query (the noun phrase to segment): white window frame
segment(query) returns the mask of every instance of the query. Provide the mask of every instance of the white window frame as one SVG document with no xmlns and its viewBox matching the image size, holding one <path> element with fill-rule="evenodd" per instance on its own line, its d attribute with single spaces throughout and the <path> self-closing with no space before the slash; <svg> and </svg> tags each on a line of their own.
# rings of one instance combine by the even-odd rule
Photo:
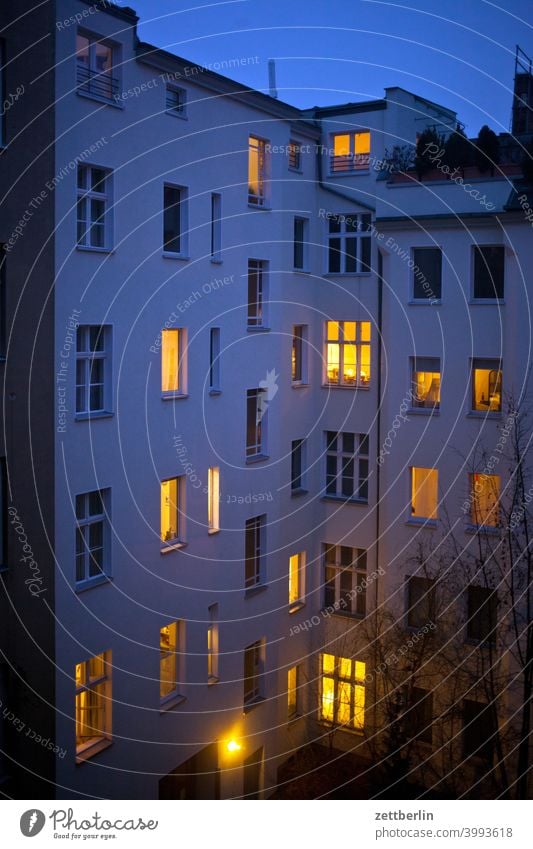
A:
<svg viewBox="0 0 533 849">
<path fill-rule="evenodd" d="M 349 546 L 325 543 L 323 547 L 324 591 L 324 609 L 334 608 L 336 613 L 362 618 L 366 616 L 366 599 L 367 567 L 368 555 L 366 549 Z M 348 573 L 350 586 L 348 590 L 342 586 L 342 577 Z M 328 579 L 328 570 L 333 571 L 334 575 Z M 345 548 L 350 554 L 343 552 Z"/>
<path fill-rule="evenodd" d="M 185 120 L 187 119 L 187 90 L 180 86 L 175 85 L 171 83 L 167 83 L 165 87 L 165 110 L 166 114 Z M 173 105 L 170 101 L 169 94 L 177 95 L 177 102 Z"/>
<path fill-rule="evenodd" d="M 267 456 L 267 427 L 268 411 L 266 406 L 267 390 L 259 387 L 247 390 L 246 403 L 246 461 L 252 461 L 258 458 L 262 458 Z M 255 438 L 253 442 L 248 442 L 249 422 L 248 420 L 253 403 L 255 408 L 255 424 L 253 427 Z"/>
<path fill-rule="evenodd" d="M 307 440 L 304 438 L 291 441 L 291 452 L 290 456 L 291 462 L 291 495 L 297 495 L 307 492 L 307 484 L 306 477 L 307 473 L 306 466 L 306 452 Z M 294 475 L 294 462 L 299 451 L 300 473 L 298 476 Z M 299 486 L 294 485 L 299 480 Z"/>
<path fill-rule="evenodd" d="M 220 467 L 208 467 L 208 534 L 214 534 L 220 532 Z"/>
<path fill-rule="evenodd" d="M 319 655 L 319 679 L 320 683 L 318 720 L 330 727 L 337 726 L 348 732 L 362 733 L 365 725 L 366 691 L 365 677 L 357 677 L 358 664 L 362 664 L 366 672 L 366 664 L 354 658 L 345 658 L 326 652 Z M 323 698 L 325 677 L 333 681 L 333 718 L 331 719 L 325 716 Z M 350 708 L 350 723 L 339 723 L 339 705 L 343 691 L 343 686 L 349 688 Z M 362 721 L 356 721 L 357 714 L 355 700 L 356 688 L 363 688 L 363 712 Z M 324 670 L 324 657 L 334 658 L 334 671 L 328 671 Z M 350 664 L 350 677 L 342 675 L 342 662 Z"/>
<path fill-rule="evenodd" d="M 309 270 L 309 228 L 310 224 L 308 218 L 299 215 L 293 217 L 293 269 L 298 272 L 302 272 L 307 273 Z M 297 265 L 296 260 L 296 248 L 297 244 L 301 244 L 302 257 L 302 261 L 301 265 Z M 301 239 L 297 239 L 297 234 L 296 230 L 298 221 L 302 224 L 302 234 Z"/>
<path fill-rule="evenodd" d="M 108 415 L 112 413 L 112 377 L 111 373 L 112 353 L 112 329 L 110 325 L 78 325 L 76 333 L 76 410 L 75 415 L 76 419 L 82 419 L 96 417 L 100 415 Z M 102 385 L 102 396 L 103 406 L 91 410 L 91 388 L 97 385 Z M 96 360 L 103 362 L 103 378 L 102 383 L 91 383 L 92 362 Z M 90 350 L 91 330 L 100 331 L 97 338 L 102 339 L 102 350 Z M 82 408 L 78 410 L 78 393 L 79 389 L 83 394 L 83 403 Z M 78 383 L 78 371 L 80 362 L 83 373 L 83 382 Z"/>
<path fill-rule="evenodd" d="M 86 38 L 89 43 L 89 55 L 88 78 L 85 79 L 87 68 L 86 64 L 78 59 L 77 48 L 76 44 L 76 90 L 77 94 L 109 104 L 117 104 L 120 99 L 120 47 L 117 43 L 78 27 L 77 35 Z M 109 73 L 98 71 L 95 60 L 96 52 L 96 46 L 98 42 L 111 50 L 111 68 Z M 109 95 L 99 90 L 101 84 L 100 80 L 106 81 L 107 77 L 109 81 Z M 116 72 L 119 76 L 115 77 Z"/>
<path fill-rule="evenodd" d="M 163 183 L 163 231 L 162 248 L 163 256 L 167 258 L 184 259 L 188 259 L 188 187 L 168 182 Z M 179 219 L 179 233 L 168 240 L 166 238 L 165 225 L 165 221 L 167 210 L 171 210 L 175 205 L 178 205 Z M 179 204 L 174 204 L 167 206 L 165 202 L 165 191 L 168 189 L 179 193 Z M 179 250 L 174 250 L 168 247 L 170 242 L 176 240 L 176 237 L 179 241 Z"/>
<path fill-rule="evenodd" d="M 357 130 L 347 130 L 331 133 L 330 138 L 330 155 L 329 159 L 330 175 L 366 173 L 370 170 L 370 166 L 372 146 L 372 132 L 369 128 L 365 129 L 361 128 Z M 335 156 L 334 152 L 335 140 L 336 136 L 349 136 L 349 153 L 344 156 Z M 369 149 L 368 153 L 360 154 L 356 153 L 356 137 L 367 133 L 370 137 Z"/>
<path fill-rule="evenodd" d="M 291 353 L 291 380 L 292 386 L 297 386 L 308 385 L 308 324 L 293 325 Z M 294 374 L 295 370 L 297 373 L 299 369 L 300 376 Z M 298 369 L 298 360 L 300 368 Z"/>
<path fill-rule="evenodd" d="M 324 497 L 337 499 L 345 501 L 351 501 L 363 504 L 368 504 L 369 477 L 370 473 L 369 464 L 369 435 L 359 433 L 331 431 L 325 431 L 325 478 Z M 344 473 L 347 463 L 353 460 L 353 473 L 354 490 L 351 495 L 343 494 L 342 490 L 345 478 Z M 332 476 L 328 469 L 328 460 L 331 456 L 336 458 L 335 492 L 328 491 L 328 477 Z M 354 445 L 354 452 L 344 450 L 344 436 L 353 437 Z M 336 449 L 330 448 L 335 433 L 336 439 Z M 364 473 L 366 462 L 366 476 Z M 362 489 L 363 495 L 359 494 Z"/>
<path fill-rule="evenodd" d="M 75 515 L 76 531 L 75 538 L 76 542 L 75 549 L 75 579 L 76 589 L 80 589 L 102 581 L 108 579 L 111 574 L 111 532 L 109 516 L 110 512 L 110 488 L 106 488 L 88 492 L 80 493 L 75 496 Z M 102 568 L 94 574 L 90 575 L 90 567 L 92 552 L 101 549 L 102 553 Z M 101 546 L 90 546 L 90 540 L 91 527 L 101 525 Z M 97 494 L 102 507 L 102 512 L 93 514 L 89 513 L 90 496 Z M 83 575 L 78 578 L 78 559 L 83 555 Z M 78 500 L 83 506 L 83 516 L 78 515 Z M 83 548 L 78 552 L 78 540 L 83 540 Z"/>
<path fill-rule="evenodd" d="M 186 512 L 185 508 L 186 488 L 186 475 L 180 475 L 162 479 L 160 482 L 160 535 L 159 533 L 161 553 L 164 554 L 177 548 L 181 548 L 185 543 L 185 520 Z M 161 511 L 161 487 L 163 483 L 175 480 L 177 483 L 177 500 L 175 522 L 176 520 L 176 536 L 163 540 L 161 537 L 161 524 L 162 520 Z"/>
<path fill-rule="evenodd" d="M 306 588 L 306 550 L 294 553 L 289 556 L 288 587 L 288 593 L 289 613 L 297 612 L 305 604 Z M 291 562 L 296 557 L 296 576 L 293 572 Z M 296 587 L 293 585 L 296 581 Z"/>
<path fill-rule="evenodd" d="M 266 514 L 262 514 L 257 516 L 251 517 L 245 521 L 244 548 L 245 590 L 252 590 L 265 584 L 266 531 Z M 247 553 L 251 550 L 250 554 Z"/>
<path fill-rule="evenodd" d="M 220 368 L 221 354 L 221 327 L 211 327 L 210 332 L 209 372 L 209 389 L 211 393 L 218 394 L 221 390 Z"/>
<path fill-rule="evenodd" d="M 325 215 L 326 233 L 326 255 L 325 272 L 326 276 L 370 276 L 372 272 L 372 240 L 371 236 L 372 218 L 371 213 L 329 213 Z M 339 257 L 339 270 L 331 270 L 331 250 Z M 348 251 L 348 243 L 353 241 L 355 253 Z M 336 231 L 331 230 L 335 223 L 339 224 L 340 229 Z M 347 269 L 351 259 L 355 263 L 355 267 Z M 331 243 L 338 240 L 340 246 L 334 247 Z M 363 257 L 363 244 L 368 257 Z"/>
<path fill-rule="evenodd" d="M 371 384 L 372 370 L 372 326 L 370 321 L 354 321 L 329 319 L 324 322 L 324 332 L 325 336 L 324 349 L 324 365 L 323 386 L 338 386 L 352 388 L 369 388 Z M 343 380 L 344 370 L 345 346 L 355 348 L 356 364 L 356 372 L 353 383 Z M 339 345 L 339 367 L 338 380 L 329 380 L 328 371 L 329 358 L 328 354 L 330 345 Z M 370 371 L 370 379 L 362 378 L 362 351 L 363 347 L 369 347 Z M 355 340 L 351 341 L 344 338 L 346 324 L 355 324 Z M 329 338 L 329 326 L 332 322 L 338 325 L 338 339 Z M 370 324 L 370 337 L 368 341 L 362 339 L 362 324 Z"/>
<path fill-rule="evenodd" d="M 429 357 L 415 356 L 409 358 L 411 395 L 411 411 L 427 413 L 440 410 L 440 401 L 442 381 L 441 362 L 439 357 Z M 433 403 L 426 403 L 425 398 L 421 400 L 418 391 L 418 383 L 415 379 L 415 375 L 419 373 L 430 373 L 435 375 L 439 374 L 439 400 Z M 427 393 L 426 398 L 430 395 L 432 389 L 431 386 Z"/>
<path fill-rule="evenodd" d="M 471 359 L 471 394 L 470 413 L 477 415 L 493 415 L 500 416 L 503 410 L 503 362 L 501 358 L 481 358 L 477 357 Z M 475 371 L 480 370 L 491 372 L 495 371 L 499 373 L 500 377 L 496 384 L 499 388 L 499 406 L 495 408 L 491 406 L 491 397 L 497 397 L 489 394 L 486 410 L 476 409 L 475 402 Z"/>
<path fill-rule="evenodd" d="M 75 736 L 76 754 L 77 759 L 86 759 L 101 749 L 102 745 L 110 742 L 112 738 L 111 714 L 112 686 L 112 658 L 111 651 L 105 651 L 77 665 L 83 667 L 83 682 L 79 684 L 75 683 L 75 712 L 76 736 L 79 722 L 78 717 L 78 698 L 83 692 L 94 693 L 96 687 L 104 685 L 104 692 L 96 694 L 97 698 L 103 702 L 99 708 L 103 715 L 103 727 L 100 734 L 96 734 L 84 743 L 78 744 Z M 90 661 L 103 655 L 104 671 L 102 675 L 91 677 L 89 673 L 90 669 Z"/>
<path fill-rule="evenodd" d="M 248 301 L 247 302 L 247 329 L 268 329 L 268 304 L 269 282 L 269 262 L 266 260 L 251 258 L 248 259 L 247 282 Z"/>
<path fill-rule="evenodd" d="M 107 167 L 84 162 L 77 165 L 77 200 L 76 211 L 77 221 L 76 248 L 80 250 L 87 250 L 99 252 L 108 252 L 112 250 L 113 244 L 113 220 L 112 207 L 113 185 L 113 171 Z M 103 214 L 93 220 L 91 210 L 93 200 L 103 203 L 104 210 Z M 102 184 L 102 180 L 97 184 L 102 190 L 93 190 L 92 185 L 92 171 L 100 171 L 105 175 Z M 94 226 L 101 228 L 103 235 L 103 244 L 99 245 L 91 243 Z M 84 219 L 79 216 L 80 204 L 84 211 Z M 83 173 L 83 181 L 84 185 L 80 187 L 80 177 Z M 84 231 L 79 230 L 81 225 L 86 226 Z"/>
<path fill-rule="evenodd" d="M 210 249 L 211 253 L 211 262 L 218 264 L 222 262 L 222 195 L 218 191 L 211 194 L 211 204 L 210 237 L 211 245 Z"/>
<path fill-rule="evenodd" d="M 269 202 L 270 180 L 269 181 L 270 163 L 270 155 L 268 149 L 268 141 L 258 136 L 250 135 L 248 141 L 248 205 L 254 208 L 268 208 Z M 251 192 L 250 175 L 252 167 L 252 157 L 257 156 L 258 186 L 258 193 Z"/>
</svg>

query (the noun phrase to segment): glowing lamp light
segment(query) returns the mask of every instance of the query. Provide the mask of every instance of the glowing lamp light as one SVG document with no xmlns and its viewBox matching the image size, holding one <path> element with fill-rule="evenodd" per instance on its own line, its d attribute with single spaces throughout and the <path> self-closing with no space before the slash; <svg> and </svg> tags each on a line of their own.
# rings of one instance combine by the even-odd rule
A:
<svg viewBox="0 0 533 849">
<path fill-rule="evenodd" d="M 233 753 L 237 752 L 241 750 L 241 746 L 236 740 L 232 739 L 227 744 L 227 751 L 231 753 Z"/>
</svg>

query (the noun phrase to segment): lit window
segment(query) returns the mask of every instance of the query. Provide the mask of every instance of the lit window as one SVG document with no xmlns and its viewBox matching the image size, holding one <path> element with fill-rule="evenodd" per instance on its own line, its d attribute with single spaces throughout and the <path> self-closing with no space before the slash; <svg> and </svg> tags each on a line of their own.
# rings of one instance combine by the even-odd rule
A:
<svg viewBox="0 0 533 849">
<path fill-rule="evenodd" d="M 106 503 L 109 499 L 109 490 L 98 490 L 76 496 L 75 508 L 76 514 L 76 584 L 103 576 L 110 573 L 110 532 L 108 511 L 106 511 Z"/>
<path fill-rule="evenodd" d="M 499 300 L 504 298 L 504 284 L 505 250 L 504 246 L 474 246 L 474 274 L 473 295 L 474 299 L 491 300 Z"/>
<path fill-rule="evenodd" d="M 287 674 L 287 709 L 288 719 L 291 720 L 298 716 L 299 700 L 299 673 L 298 665 L 289 668 Z"/>
<path fill-rule="evenodd" d="M 291 378 L 293 383 L 299 384 L 307 382 L 307 360 L 306 356 L 307 352 L 305 347 L 307 340 L 307 325 L 295 325 L 293 328 L 291 356 Z"/>
<path fill-rule="evenodd" d="M 262 327 L 266 326 L 266 309 L 268 274 L 268 265 L 267 261 L 249 259 L 248 264 L 248 312 L 247 323 L 249 327 Z"/>
<path fill-rule="evenodd" d="M 305 596 L 305 574 L 306 556 L 305 552 L 300 552 L 289 557 L 289 606 L 290 612 L 293 612 L 302 606 Z"/>
<path fill-rule="evenodd" d="M 464 759 L 468 760 L 474 757 L 480 758 L 489 763 L 493 760 L 495 738 L 498 732 L 494 711 L 494 705 L 465 699 L 463 703 L 462 754 Z"/>
<path fill-rule="evenodd" d="M 359 500 L 367 502 L 368 498 L 369 452 L 368 435 L 364 434 L 326 432 L 326 495 Z"/>
<path fill-rule="evenodd" d="M 342 214 L 328 214 L 328 273 L 354 274 L 367 273 L 371 272 L 371 214 Z"/>
<path fill-rule="evenodd" d="M 172 329 L 168 330 L 163 330 L 161 334 L 161 390 L 163 394 L 184 394 L 184 387 L 184 344 L 185 330 L 181 329 Z"/>
<path fill-rule="evenodd" d="M 431 691 L 416 687 L 412 687 L 411 691 L 407 696 L 407 706 L 404 715 L 405 729 L 408 739 L 430 744 L 432 744 L 433 702 L 433 695 Z"/>
<path fill-rule="evenodd" d="M 77 243 L 79 247 L 88 247 L 108 250 L 111 246 L 111 172 L 107 169 L 79 164 L 77 174 Z"/>
<path fill-rule="evenodd" d="M 182 187 L 165 184 L 164 189 L 163 237 L 163 250 L 167 253 L 185 256 L 187 247 L 187 190 Z"/>
<path fill-rule="evenodd" d="M 103 741 L 111 739 L 111 652 L 104 652 L 76 665 L 75 670 L 75 691 L 76 753 L 80 755 Z"/>
<path fill-rule="evenodd" d="M 246 458 L 266 456 L 266 430 L 267 408 L 266 398 L 267 394 L 265 389 L 260 388 L 256 389 L 247 390 L 246 431 Z"/>
<path fill-rule="evenodd" d="M 305 439 L 298 439 L 291 442 L 291 489 L 292 493 L 305 491 Z"/>
<path fill-rule="evenodd" d="M 501 412 L 502 408 L 502 365 L 500 360 L 494 359 L 474 359 L 472 362 L 472 408 L 474 411 L 491 412 Z"/>
<path fill-rule="evenodd" d="M 411 517 L 414 519 L 424 519 L 437 520 L 438 498 L 438 470 L 430 468 L 411 467 Z"/>
<path fill-rule="evenodd" d="M 431 579 L 415 576 L 411 576 L 407 578 L 407 623 L 410 628 L 423 628 L 435 621 L 436 616 L 435 605 L 436 598 L 435 593 L 435 582 Z"/>
<path fill-rule="evenodd" d="M 371 373 L 371 323 L 367 321 L 358 322 L 348 321 L 326 321 L 326 382 L 330 384 L 349 386 L 369 386 Z"/>
<path fill-rule="evenodd" d="M 76 46 L 77 72 L 77 80 L 78 92 L 109 101 L 119 96 L 119 80 L 113 76 L 113 47 L 109 44 L 99 40 L 95 37 L 78 32 Z"/>
<path fill-rule="evenodd" d="M 308 232 L 309 222 L 307 218 L 295 217 L 294 220 L 293 258 L 293 267 L 297 270 L 302 271 L 307 269 L 308 261 Z"/>
<path fill-rule="evenodd" d="M 332 138 L 332 146 L 331 169 L 332 173 L 347 172 L 361 170 L 368 170 L 370 161 L 370 131 L 359 131 L 354 132 L 334 134 Z"/>
<path fill-rule="evenodd" d="M 207 631 L 207 671 L 208 683 L 215 683 L 219 680 L 218 675 L 219 630 L 218 625 L 218 604 L 216 603 L 209 606 L 208 610 L 209 620 Z"/>
<path fill-rule="evenodd" d="M 361 616 L 366 614 L 367 555 L 366 550 L 344 546 L 325 544 L 324 549 L 324 607 L 329 608 L 333 607 L 337 612 Z"/>
<path fill-rule="evenodd" d="M 219 521 L 220 487 L 219 479 L 220 475 L 219 467 L 210 467 L 208 470 L 208 528 L 210 533 L 214 533 L 220 530 Z"/>
<path fill-rule="evenodd" d="M 288 145 L 288 166 L 291 170 L 295 170 L 299 171 L 301 168 L 301 146 L 298 142 L 291 140 Z"/>
<path fill-rule="evenodd" d="M 183 498 L 184 476 L 166 480 L 161 482 L 161 542 L 168 543 L 176 542 L 183 539 L 182 527 L 184 514 L 181 506 L 181 502 Z"/>
<path fill-rule="evenodd" d="M 500 477 L 497 475 L 479 474 L 469 474 L 470 483 L 471 517 L 471 522 L 473 525 L 493 527 L 497 526 L 499 522 L 499 511 L 498 507 L 500 494 Z"/>
<path fill-rule="evenodd" d="M 248 166 L 248 203 L 255 206 L 265 206 L 267 198 L 266 196 L 267 188 L 267 160 L 266 145 L 265 141 L 252 136 L 250 136 L 249 141 Z"/>
<path fill-rule="evenodd" d="M 496 591 L 486 587 L 472 585 L 467 588 L 467 639 L 478 641 L 495 641 L 495 632 L 497 621 L 497 607 L 498 603 Z"/>
<path fill-rule="evenodd" d="M 210 329 L 209 373 L 209 389 L 214 392 L 220 392 L 220 357 L 221 353 L 220 340 L 220 328 L 216 327 Z"/>
<path fill-rule="evenodd" d="M 211 193 L 211 200 L 211 260 L 218 262 L 221 260 L 221 235 L 222 213 L 221 205 L 222 201 L 221 194 L 217 193 Z"/>
<path fill-rule="evenodd" d="M 171 85 L 167 85 L 165 93 L 165 108 L 167 113 L 183 118 L 186 118 L 186 112 L 187 94 L 185 89 Z"/>
<path fill-rule="evenodd" d="M 264 537 L 265 533 L 266 519 L 266 515 L 261 515 L 247 520 L 245 524 L 245 584 L 246 590 L 264 584 L 264 564 L 265 542 Z"/>
<path fill-rule="evenodd" d="M 365 685 L 366 663 L 348 658 L 336 657 L 331 654 L 321 654 L 321 686 L 319 716 L 321 720 L 336 725 L 341 725 L 347 729 L 360 730 L 364 729 L 365 691 Z"/>
<path fill-rule="evenodd" d="M 257 701 L 262 698 L 263 675 L 264 663 L 264 641 L 258 640 L 244 649 L 244 706 L 249 705 Z"/>
<path fill-rule="evenodd" d="M 440 364 L 440 358 L 422 357 L 413 357 L 411 361 L 412 385 L 412 407 L 416 409 L 438 409 L 440 406 L 440 387 L 441 383 Z"/>
<path fill-rule="evenodd" d="M 430 248 L 413 248 L 413 284 L 412 296 L 413 300 L 421 301 L 432 300 L 440 300 L 442 295 L 442 252 L 440 248 L 428 247 Z"/>
<path fill-rule="evenodd" d="M 99 413 L 109 411 L 111 406 L 110 375 L 110 346 L 111 328 L 107 326 L 95 325 L 85 325 L 77 327 L 76 348 L 76 414 L 84 414 Z"/>
<path fill-rule="evenodd" d="M 177 680 L 177 623 L 173 622 L 166 625 L 160 629 L 160 699 L 163 701 L 176 694 L 178 689 Z"/>
</svg>

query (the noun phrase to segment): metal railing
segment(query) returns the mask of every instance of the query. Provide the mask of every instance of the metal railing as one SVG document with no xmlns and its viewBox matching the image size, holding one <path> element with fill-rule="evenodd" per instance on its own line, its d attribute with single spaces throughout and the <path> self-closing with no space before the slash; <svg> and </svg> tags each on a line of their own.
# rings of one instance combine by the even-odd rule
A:
<svg viewBox="0 0 533 849">
<path fill-rule="evenodd" d="M 85 64 L 79 63 L 77 67 L 77 79 L 78 91 L 110 101 L 114 101 L 119 93 L 119 82 L 117 78 L 112 77 L 110 73 L 106 71 L 100 72 L 95 71 L 89 68 Z"/>
</svg>

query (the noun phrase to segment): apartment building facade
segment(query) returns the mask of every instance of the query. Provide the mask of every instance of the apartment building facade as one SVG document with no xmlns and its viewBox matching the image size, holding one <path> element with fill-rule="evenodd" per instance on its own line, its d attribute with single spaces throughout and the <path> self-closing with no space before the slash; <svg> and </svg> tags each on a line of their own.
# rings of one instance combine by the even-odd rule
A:
<svg viewBox="0 0 533 849">
<path fill-rule="evenodd" d="M 4 528 L 7 533 L 2 625 L 5 794 L 80 798 L 268 798 L 276 790 L 278 767 L 310 740 L 325 743 L 333 725 L 341 747 L 360 751 L 382 722 L 368 644 L 359 627 L 371 611 L 387 603 L 403 605 L 408 570 L 403 553 L 441 533 L 440 518 L 468 497 L 469 478 L 461 458 L 481 430 L 494 442 L 504 414 L 503 391 L 524 386 L 527 364 L 529 226 L 520 209 L 506 210 L 514 188 L 507 177 L 479 182 L 493 206 L 490 212 L 455 182 L 423 187 L 392 180 L 385 153 L 395 145 L 412 145 L 427 126 L 453 131 L 456 114 L 399 88 L 387 89 L 383 100 L 302 111 L 138 40 L 134 11 L 108 3 L 60 0 L 26 16 L 37 32 L 49 31 L 37 104 L 23 96 L 6 114 L 0 173 L 6 204 L 2 225 L 7 337 L 4 396 L 6 490 Z M 16 63 L 29 35 L 21 23 L 4 21 L 4 91 L 29 83 Z M 475 251 L 490 247 L 491 277 L 504 274 L 505 294 L 487 298 Z M 25 544 L 36 554 L 30 583 L 18 556 Z M 399 410 L 403 416 L 397 451 L 385 440 Z M 22 212 L 38 194 L 42 207 L 26 226 Z M 423 267 L 433 287 L 429 298 L 412 268 Z M 18 290 L 34 286 L 30 304 L 19 311 Z M 18 136 L 39 138 L 38 151 L 17 142 Z"/>
</svg>

